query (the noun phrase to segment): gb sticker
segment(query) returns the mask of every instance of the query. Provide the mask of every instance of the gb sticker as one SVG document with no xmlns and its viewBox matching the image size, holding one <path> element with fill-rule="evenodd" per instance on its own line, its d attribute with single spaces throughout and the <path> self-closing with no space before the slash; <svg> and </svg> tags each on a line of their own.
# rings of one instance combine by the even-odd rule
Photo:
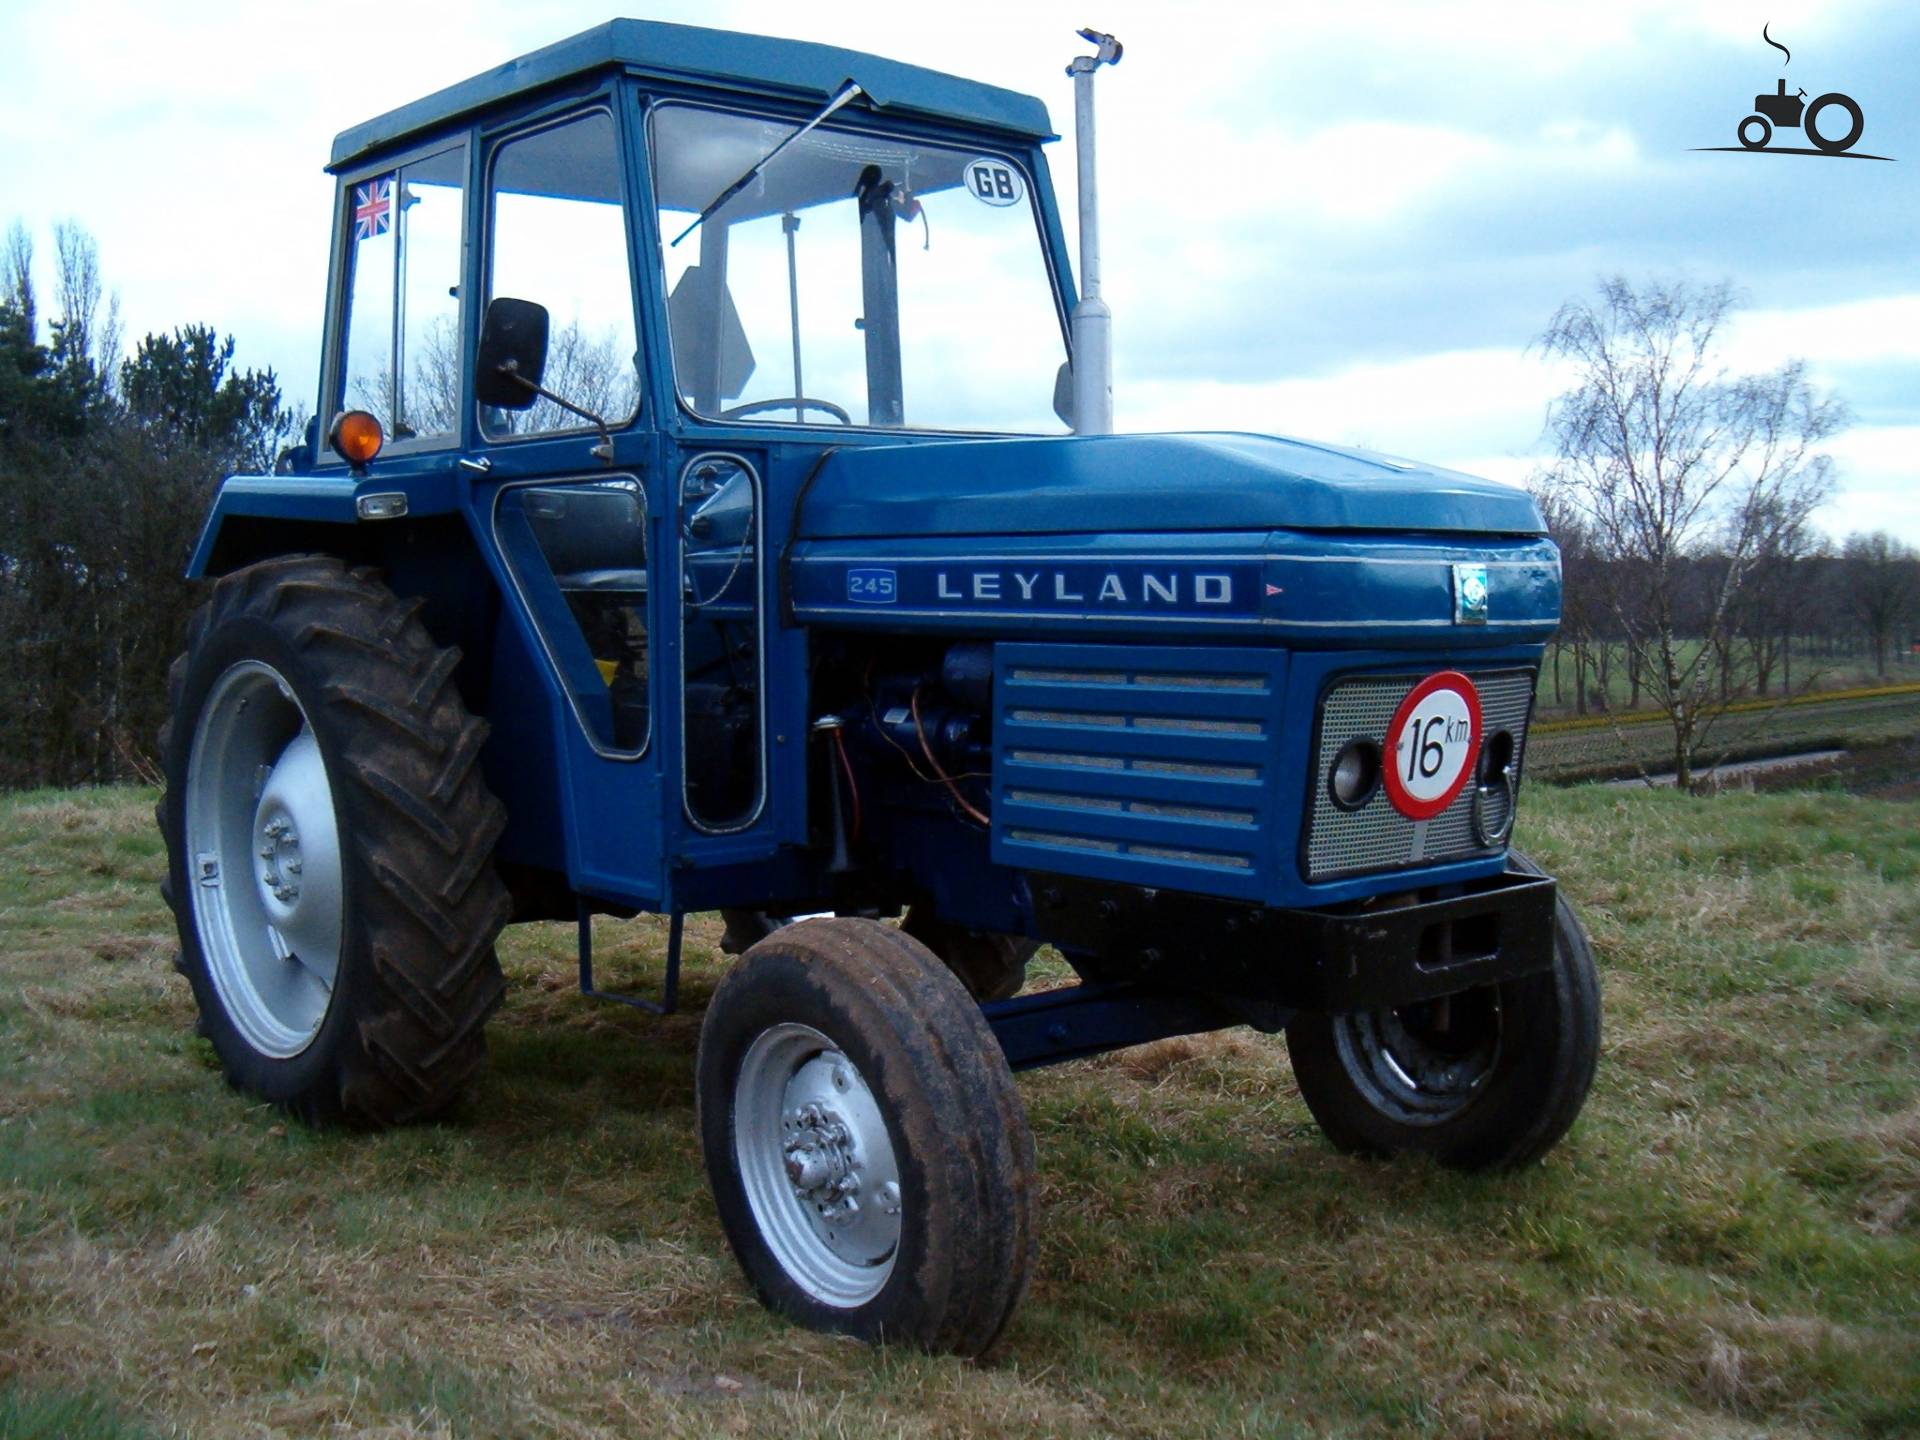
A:
<svg viewBox="0 0 1920 1440">
<path fill-rule="evenodd" d="M 982 157 L 967 163 L 964 173 L 966 186 L 976 199 L 996 207 L 1014 206 L 1024 199 L 1024 181 L 1019 171 L 1005 161 L 989 157 Z"/>
</svg>

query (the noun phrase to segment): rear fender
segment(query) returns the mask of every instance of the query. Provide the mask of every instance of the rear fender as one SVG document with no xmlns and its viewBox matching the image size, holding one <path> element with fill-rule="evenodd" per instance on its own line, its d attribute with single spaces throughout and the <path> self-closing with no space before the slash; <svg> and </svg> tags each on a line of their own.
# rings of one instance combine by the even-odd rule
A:
<svg viewBox="0 0 1920 1440">
<path fill-rule="evenodd" d="M 319 552 L 378 569 L 397 594 L 422 600 L 421 619 L 437 644 L 461 650 L 453 678 L 469 711 L 487 720 L 493 732 L 479 759 L 491 788 L 508 806 L 508 830 L 498 846 L 501 858 L 564 871 L 558 847 L 558 767 L 540 663 L 502 619 L 502 595 L 464 515 L 456 512 L 417 513 L 390 520 L 360 520 L 356 513 L 356 494 L 379 493 L 381 486 L 277 477 L 237 477 L 224 485 L 188 569 L 188 577 L 212 579 L 277 555 Z"/>
<path fill-rule="evenodd" d="M 282 475 L 228 477 L 221 487 L 186 570 L 189 579 L 211 578 L 276 554 L 318 551 L 365 563 L 379 563 L 374 557 L 392 547 L 386 534 L 399 525 L 458 513 L 458 497 L 451 481 L 429 476 L 395 476 L 384 480 Z M 406 509 L 401 519 L 361 519 L 361 504 L 373 496 L 400 495 Z"/>
</svg>

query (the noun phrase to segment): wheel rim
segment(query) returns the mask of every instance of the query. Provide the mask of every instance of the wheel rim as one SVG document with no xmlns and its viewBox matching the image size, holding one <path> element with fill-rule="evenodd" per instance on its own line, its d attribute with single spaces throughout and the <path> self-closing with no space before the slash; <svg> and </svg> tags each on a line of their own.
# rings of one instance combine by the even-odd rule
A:
<svg viewBox="0 0 1920 1440">
<path fill-rule="evenodd" d="M 216 680 L 202 709 L 193 742 L 186 787 L 185 845 L 196 935 L 223 1008 L 244 1042 L 263 1055 L 284 1060 L 300 1054 L 313 1042 L 329 1010 L 339 966 L 345 911 L 337 816 L 324 761 L 307 715 L 282 675 L 261 661 L 235 663 Z"/>
<path fill-rule="evenodd" d="M 806 1026 L 787 1022 L 762 1032 L 746 1050 L 735 1083 L 733 1108 L 735 1160 L 760 1236 L 786 1275 L 814 1301 L 838 1308 L 854 1308 L 877 1295 L 893 1272 L 902 1226 L 902 1198 L 896 1154 L 880 1108 L 860 1072 L 825 1034 Z"/>
<path fill-rule="evenodd" d="M 1357 1088 L 1377 1110 L 1403 1123 L 1437 1125 L 1455 1118 L 1476 1101 L 1501 1057 L 1502 1014 L 1497 989 L 1485 988 L 1395 1009 L 1367 1011 L 1338 1017 L 1334 1027 L 1335 1049 Z"/>
</svg>

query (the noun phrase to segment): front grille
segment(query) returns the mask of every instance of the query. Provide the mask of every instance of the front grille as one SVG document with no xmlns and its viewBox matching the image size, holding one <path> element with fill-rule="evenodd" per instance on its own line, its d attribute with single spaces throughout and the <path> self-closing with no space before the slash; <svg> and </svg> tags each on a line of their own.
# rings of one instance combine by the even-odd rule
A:
<svg viewBox="0 0 1920 1440">
<path fill-rule="evenodd" d="M 1359 810 L 1342 811 L 1327 794 L 1326 771 L 1347 740 L 1364 736 L 1380 744 L 1398 705 L 1422 675 L 1361 676 L 1336 684 L 1323 699 L 1309 783 L 1312 808 L 1305 854 L 1306 879 L 1314 881 L 1409 866 L 1440 863 L 1498 851 L 1498 846 L 1484 846 L 1474 834 L 1472 811 L 1476 787 L 1471 780 L 1444 812 L 1419 824 L 1395 810 L 1381 785 Z M 1490 736 L 1505 728 L 1514 736 L 1513 767 L 1518 785 L 1534 683 L 1533 670 L 1469 674 L 1481 697 L 1483 734 Z M 1496 794 L 1483 817 L 1491 833 L 1500 834 L 1506 797 Z"/>
<path fill-rule="evenodd" d="M 1275 650 L 1004 644 L 995 646 L 993 853 L 997 861 L 1026 868 L 1239 898 L 1260 898 L 1270 887 L 1275 848 L 1277 718 L 1282 698 L 1285 655 Z"/>
</svg>

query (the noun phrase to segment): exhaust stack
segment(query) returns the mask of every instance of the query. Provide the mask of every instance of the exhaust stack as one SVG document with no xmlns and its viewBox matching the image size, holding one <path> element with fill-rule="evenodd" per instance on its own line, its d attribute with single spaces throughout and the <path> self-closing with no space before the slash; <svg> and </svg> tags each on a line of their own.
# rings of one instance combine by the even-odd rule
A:
<svg viewBox="0 0 1920 1440">
<path fill-rule="evenodd" d="M 1077 33 L 1096 48 L 1096 54 L 1074 58 L 1066 73 L 1074 79 L 1080 250 L 1080 295 L 1072 314 L 1074 429 L 1079 434 L 1104 434 L 1112 432 L 1111 313 L 1101 296 L 1093 80 L 1099 65 L 1119 63 L 1124 48 L 1112 35 L 1084 28 Z"/>
</svg>

